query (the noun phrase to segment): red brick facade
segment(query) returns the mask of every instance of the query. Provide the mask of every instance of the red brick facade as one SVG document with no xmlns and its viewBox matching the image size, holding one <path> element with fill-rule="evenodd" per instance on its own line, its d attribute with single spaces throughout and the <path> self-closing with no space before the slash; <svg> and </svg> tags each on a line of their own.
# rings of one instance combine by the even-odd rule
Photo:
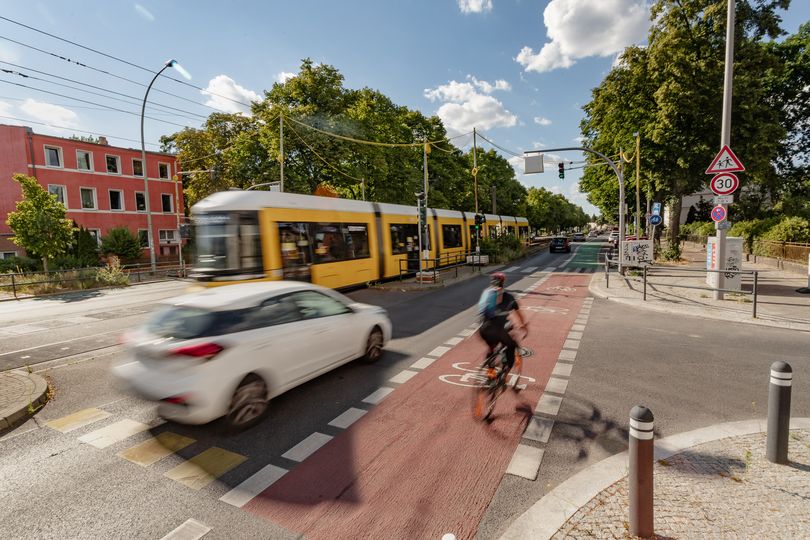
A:
<svg viewBox="0 0 810 540">
<path fill-rule="evenodd" d="M 125 226 L 136 234 L 145 234 L 147 227 L 142 169 L 138 170 L 142 153 L 138 150 L 36 134 L 28 127 L 0 125 L 0 256 L 10 256 L 12 252 L 23 256 L 24 250 L 9 240 L 12 234 L 6 222 L 8 213 L 15 210 L 17 201 L 21 198 L 21 187 L 11 179 L 13 174 L 20 173 L 35 177 L 44 188 L 58 194 L 68 209 L 67 217 L 101 237 L 111 228 Z M 171 180 L 178 173 L 175 155 L 147 151 L 146 157 L 153 235 L 157 258 L 176 259 L 179 239 L 178 222 L 183 223 L 183 202 L 182 185 Z M 143 256 L 148 259 L 149 251 L 144 248 Z"/>
</svg>

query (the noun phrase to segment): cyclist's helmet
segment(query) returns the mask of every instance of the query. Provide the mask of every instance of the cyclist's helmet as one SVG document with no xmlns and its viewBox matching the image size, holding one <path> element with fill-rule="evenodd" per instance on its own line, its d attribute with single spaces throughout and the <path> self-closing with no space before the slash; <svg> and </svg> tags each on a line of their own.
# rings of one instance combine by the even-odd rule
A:
<svg viewBox="0 0 810 540">
<path fill-rule="evenodd" d="M 504 273 L 500 272 L 496 272 L 490 275 L 490 280 L 491 284 L 498 287 L 503 287 L 505 283 L 506 277 Z"/>
</svg>

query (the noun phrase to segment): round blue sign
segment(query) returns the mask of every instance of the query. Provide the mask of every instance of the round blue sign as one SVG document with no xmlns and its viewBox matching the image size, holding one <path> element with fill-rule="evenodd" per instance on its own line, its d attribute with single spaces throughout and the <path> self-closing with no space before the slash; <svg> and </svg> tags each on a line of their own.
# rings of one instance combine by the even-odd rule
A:
<svg viewBox="0 0 810 540">
<path fill-rule="evenodd" d="M 659 215 L 653 215 L 649 217 L 649 222 L 650 224 L 655 226 L 660 225 L 662 221 L 662 217 Z"/>
<path fill-rule="evenodd" d="M 718 222 L 726 220 L 726 209 L 722 205 L 718 205 L 713 208 L 711 212 L 711 217 L 713 221 Z"/>
</svg>

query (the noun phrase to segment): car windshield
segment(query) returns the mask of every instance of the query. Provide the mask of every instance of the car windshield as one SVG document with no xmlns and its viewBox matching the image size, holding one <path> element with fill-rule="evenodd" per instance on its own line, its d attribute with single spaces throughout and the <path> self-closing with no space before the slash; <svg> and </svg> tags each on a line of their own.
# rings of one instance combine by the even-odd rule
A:
<svg viewBox="0 0 810 540">
<path fill-rule="evenodd" d="M 553 243 L 557 244 L 561 244 L 565 242 L 565 239 L 561 238 L 555 238 L 554 240 L 553 238 Z"/>
</svg>

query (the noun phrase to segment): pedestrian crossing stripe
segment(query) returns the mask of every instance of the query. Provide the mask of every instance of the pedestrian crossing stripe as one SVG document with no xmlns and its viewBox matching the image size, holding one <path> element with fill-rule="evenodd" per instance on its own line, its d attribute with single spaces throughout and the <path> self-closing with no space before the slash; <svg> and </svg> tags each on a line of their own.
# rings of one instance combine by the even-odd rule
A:
<svg viewBox="0 0 810 540">
<path fill-rule="evenodd" d="M 88 425 L 111 416 L 111 413 L 95 408 L 87 408 L 72 414 L 46 422 L 46 426 L 50 428 L 63 433 L 67 433 Z"/>
<path fill-rule="evenodd" d="M 79 437 L 80 441 L 91 445 L 97 448 L 105 448 L 141 432 L 149 429 L 149 425 L 129 419 L 125 419 Z"/>
<path fill-rule="evenodd" d="M 149 466 L 166 457 L 173 454 L 194 443 L 196 440 L 167 431 L 159 434 L 155 437 L 151 437 L 147 440 L 128 449 L 118 453 L 117 455 L 131 462 L 144 467 Z"/>
<path fill-rule="evenodd" d="M 199 490 L 247 460 L 245 456 L 216 447 L 212 447 L 168 471 L 163 475 L 195 490 Z"/>
</svg>

